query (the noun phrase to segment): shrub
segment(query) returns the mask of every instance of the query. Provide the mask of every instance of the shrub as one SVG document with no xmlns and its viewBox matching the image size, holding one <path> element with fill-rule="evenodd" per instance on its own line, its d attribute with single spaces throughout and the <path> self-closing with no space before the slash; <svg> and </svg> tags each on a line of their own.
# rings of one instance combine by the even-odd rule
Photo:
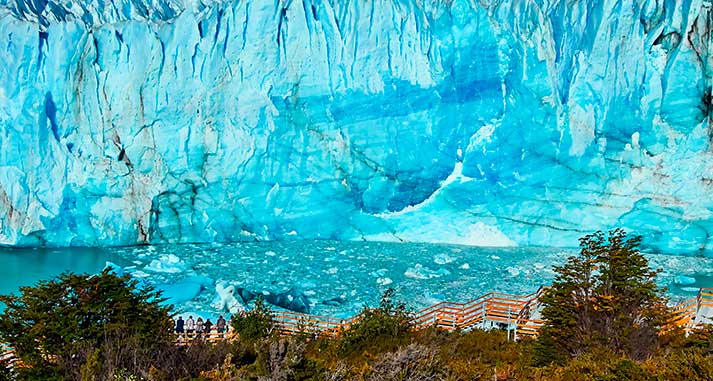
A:
<svg viewBox="0 0 713 381">
<path fill-rule="evenodd" d="M 550 369 L 548 379 L 554 381 L 652 381 L 655 379 L 653 375 L 636 363 L 628 359 L 617 355 L 611 351 L 605 348 L 597 348 L 588 353 L 571 360 L 563 366 Z"/>
<path fill-rule="evenodd" d="M 275 324 L 272 311 L 266 305 L 262 296 L 258 296 L 254 304 L 254 308 L 244 313 L 233 316 L 231 325 L 242 341 L 254 342 L 262 338 L 270 336 L 274 332 Z"/>
<path fill-rule="evenodd" d="M 654 281 L 657 272 L 650 270 L 647 260 L 638 250 L 641 237 L 628 238 L 623 230 L 617 229 L 607 234 L 597 232 L 580 239 L 581 250 L 579 255 L 570 257 L 565 265 L 555 267 L 556 276 L 551 288 L 540 298 L 543 305 L 542 315 L 545 322 L 543 339 L 552 340 L 556 348 L 565 355 L 576 356 L 598 347 L 604 347 L 639 360 L 649 357 L 658 346 L 658 333 L 669 317 L 669 311 L 662 293 Z M 547 348 L 546 342 L 540 348 Z"/>
<path fill-rule="evenodd" d="M 372 371 L 366 377 L 366 381 L 392 381 L 407 380 L 420 381 L 441 380 L 446 379 L 447 373 L 440 362 L 434 349 L 418 344 L 411 344 L 397 351 L 383 354 L 374 363 Z"/>
<path fill-rule="evenodd" d="M 358 321 L 341 333 L 341 345 L 343 353 L 348 353 L 360 348 L 366 343 L 375 344 L 381 339 L 388 339 L 393 338 L 406 337 L 410 330 L 410 315 L 404 303 L 393 301 L 394 289 L 387 289 L 383 294 L 378 308 L 372 309 L 365 307 L 358 316 Z"/>
<path fill-rule="evenodd" d="M 173 322 L 168 313 L 169 307 L 161 306 L 161 294 L 150 288 L 141 288 L 126 276 L 120 277 L 105 271 L 98 275 L 87 275 L 63 274 L 54 280 L 39 282 L 35 287 L 21 287 L 19 296 L 1 296 L 0 301 L 6 305 L 6 309 L 0 316 L 0 339 L 13 345 L 19 358 L 33 370 L 26 371 L 27 377 L 36 378 L 38 373 L 43 373 L 43 378 L 54 377 L 78 378 L 84 375 L 86 379 L 98 378 L 106 368 L 108 342 L 119 340 L 123 342 L 116 347 L 124 347 L 126 343 L 132 343 L 134 349 L 140 349 L 141 356 L 148 356 L 174 344 Z M 136 353 L 121 352 L 128 356 L 115 359 L 115 365 L 130 368 Z"/>
<path fill-rule="evenodd" d="M 466 333 L 457 332 L 450 335 L 450 341 L 436 344 L 440 349 L 440 357 L 443 363 L 447 365 L 452 374 L 456 374 L 460 379 L 475 380 L 492 380 L 494 375 L 505 376 L 515 371 L 520 363 L 528 364 L 527 351 L 528 341 L 517 342 L 509 341 L 507 332 L 496 330 L 485 331 L 481 330 L 474 330 Z"/>
<path fill-rule="evenodd" d="M 664 357 L 651 359 L 643 364 L 643 368 L 658 376 L 658 380 L 705 381 L 713 380 L 713 357 L 700 348 L 693 349 L 681 349 L 673 352 Z"/>
</svg>

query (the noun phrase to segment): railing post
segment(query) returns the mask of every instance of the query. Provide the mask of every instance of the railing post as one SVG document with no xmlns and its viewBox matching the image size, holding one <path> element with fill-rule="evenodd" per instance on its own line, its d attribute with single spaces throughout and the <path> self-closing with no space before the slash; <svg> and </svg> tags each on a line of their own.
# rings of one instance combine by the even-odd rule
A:
<svg viewBox="0 0 713 381">
<path fill-rule="evenodd" d="M 507 330 L 508 334 L 508 342 L 510 339 L 510 332 L 512 329 L 511 324 L 512 326 L 511 311 L 511 306 L 512 305 L 508 304 L 508 326 Z M 514 339 L 513 340 L 514 342 Z"/>
</svg>

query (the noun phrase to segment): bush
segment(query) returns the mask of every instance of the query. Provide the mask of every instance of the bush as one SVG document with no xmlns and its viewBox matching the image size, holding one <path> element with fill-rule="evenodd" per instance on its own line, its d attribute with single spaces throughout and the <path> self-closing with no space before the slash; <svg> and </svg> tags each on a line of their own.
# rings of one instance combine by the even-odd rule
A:
<svg viewBox="0 0 713 381">
<path fill-rule="evenodd" d="M 262 296 L 258 296 L 254 304 L 254 308 L 244 313 L 233 316 L 231 324 L 234 330 L 238 335 L 240 339 L 250 342 L 254 342 L 262 338 L 270 336 L 274 332 L 275 324 L 272 311 L 267 307 Z"/>
<path fill-rule="evenodd" d="M 410 315 L 404 303 L 393 301 L 394 289 L 387 289 L 383 294 L 378 308 L 372 309 L 365 307 L 358 316 L 358 320 L 346 330 L 340 334 L 341 338 L 341 348 L 344 353 L 349 353 L 360 348 L 367 343 L 374 345 L 381 339 L 388 339 L 393 338 L 406 337 L 410 330 Z"/>
<path fill-rule="evenodd" d="M 113 371 L 109 366 L 130 368 L 136 363 L 135 356 L 148 357 L 174 345 L 173 322 L 168 313 L 169 308 L 159 305 L 163 301 L 159 293 L 150 288 L 137 288 L 137 282 L 105 271 L 98 275 L 86 275 L 63 274 L 54 280 L 39 282 L 35 287 L 21 287 L 19 296 L 1 296 L 0 301 L 6 305 L 6 309 L 0 316 L 0 339 L 13 345 L 19 358 L 32 369 L 33 375 L 27 377 L 36 378 L 38 373 L 44 373 L 43 378 L 59 377 L 92 379 Z M 114 349 L 130 347 L 138 352 L 129 353 L 125 350 L 111 354 L 113 363 L 109 364 L 109 352 L 112 343 Z"/>
<path fill-rule="evenodd" d="M 475 330 L 465 333 L 455 333 L 451 334 L 448 341 L 435 344 L 440 348 L 440 356 L 443 363 L 447 364 L 449 370 L 461 379 L 474 380 L 492 380 L 494 375 L 506 377 L 515 371 L 521 363 L 529 365 L 528 350 L 531 341 L 512 342 L 508 340 L 508 332 L 497 330 L 484 331 L 480 330 Z"/>
<path fill-rule="evenodd" d="M 425 381 L 446 379 L 447 373 L 438 358 L 436 350 L 419 344 L 411 344 L 394 352 L 382 354 L 376 361 L 371 372 L 366 377 L 366 381 L 387 381 L 412 380 L 417 381 L 421 380 Z"/>
<path fill-rule="evenodd" d="M 555 381 L 651 381 L 655 379 L 653 375 L 636 363 L 626 358 L 620 356 L 605 348 L 594 349 L 588 353 L 571 360 L 561 367 L 555 367 L 548 370 L 550 380 Z M 666 379 L 672 381 L 675 379 Z"/>
<path fill-rule="evenodd" d="M 651 373 L 656 374 L 659 380 L 663 380 L 708 381 L 713 380 L 713 356 L 706 354 L 704 350 L 698 348 L 696 349 L 683 349 L 675 351 L 662 358 L 654 358 L 644 363 L 643 367 Z"/>
</svg>

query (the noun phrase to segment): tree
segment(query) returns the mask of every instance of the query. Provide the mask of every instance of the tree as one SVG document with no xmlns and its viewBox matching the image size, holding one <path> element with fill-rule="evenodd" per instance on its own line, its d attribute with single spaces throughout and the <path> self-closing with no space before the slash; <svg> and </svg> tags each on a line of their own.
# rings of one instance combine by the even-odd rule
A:
<svg viewBox="0 0 713 381">
<path fill-rule="evenodd" d="M 543 318 L 545 322 L 539 341 L 539 350 L 542 354 L 554 345 L 559 354 L 574 357 L 598 347 L 606 348 L 638 360 L 648 357 L 658 345 L 658 333 L 670 316 L 663 292 L 654 281 L 658 271 L 650 270 L 647 259 L 638 251 L 641 240 L 640 236 L 629 237 L 622 229 L 616 229 L 606 234 L 600 231 L 580 238 L 580 255 L 570 257 L 565 265 L 555 267 L 556 276 L 551 288 L 541 297 Z"/>
<path fill-rule="evenodd" d="M 383 294 L 380 301 L 379 307 L 372 309 L 365 306 L 359 315 L 357 321 L 352 324 L 348 329 L 340 333 L 342 350 L 345 354 L 362 348 L 365 344 L 374 345 L 376 341 L 385 338 L 392 338 L 405 337 L 411 328 L 410 318 L 411 316 L 409 311 L 404 303 L 393 300 L 395 289 L 389 288 Z"/>
<path fill-rule="evenodd" d="M 102 365 L 110 349 L 130 347 L 140 349 L 143 355 L 149 358 L 160 349 L 174 344 L 174 337 L 172 332 L 173 322 L 169 314 L 170 307 L 162 306 L 160 293 L 150 288 L 138 288 L 137 282 L 126 276 L 117 276 L 106 270 L 100 274 L 94 275 L 64 273 L 54 280 L 39 282 L 35 287 L 21 287 L 19 296 L 0 296 L 0 301 L 6 305 L 6 309 L 0 316 L 0 339 L 13 345 L 19 358 L 36 372 L 61 375 L 67 377 L 83 367 L 83 374 Z M 136 353 L 126 353 L 119 355 L 114 351 L 111 362 L 118 367 L 131 362 Z"/>
<path fill-rule="evenodd" d="M 247 312 L 232 316 L 231 322 L 233 329 L 237 333 L 239 338 L 247 342 L 254 342 L 262 338 L 268 337 L 273 333 L 275 326 L 274 315 L 270 308 L 266 305 L 262 295 L 258 295 L 253 308 Z"/>
</svg>

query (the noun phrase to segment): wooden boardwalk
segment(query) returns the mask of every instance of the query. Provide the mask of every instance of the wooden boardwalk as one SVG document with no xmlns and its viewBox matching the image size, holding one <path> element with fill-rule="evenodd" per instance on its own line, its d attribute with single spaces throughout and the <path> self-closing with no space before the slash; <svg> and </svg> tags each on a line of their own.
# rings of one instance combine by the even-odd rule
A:
<svg viewBox="0 0 713 381">
<path fill-rule="evenodd" d="M 465 303 L 442 302 L 415 312 L 410 319 L 412 329 L 417 331 L 432 327 L 448 330 L 493 329 L 503 329 L 508 331 L 513 339 L 536 336 L 543 323 L 539 314 L 540 307 L 539 298 L 547 287 L 541 287 L 536 292 L 526 295 L 517 295 L 495 292 L 489 293 Z M 281 333 L 287 335 L 304 334 L 312 336 L 324 335 L 337 336 L 360 319 L 359 315 L 346 319 L 279 311 L 273 314 L 276 329 Z M 713 288 L 702 288 L 695 297 L 673 307 L 673 317 L 670 324 L 677 327 L 683 327 L 687 332 L 713 322 Z M 214 331 L 210 333 L 196 334 L 182 334 L 177 337 L 176 345 L 189 345 L 197 340 L 212 343 L 235 339 L 236 335 L 231 331 L 220 333 Z M 10 345 L 0 343 L 0 361 L 9 366 L 17 365 L 14 348 Z"/>
</svg>

